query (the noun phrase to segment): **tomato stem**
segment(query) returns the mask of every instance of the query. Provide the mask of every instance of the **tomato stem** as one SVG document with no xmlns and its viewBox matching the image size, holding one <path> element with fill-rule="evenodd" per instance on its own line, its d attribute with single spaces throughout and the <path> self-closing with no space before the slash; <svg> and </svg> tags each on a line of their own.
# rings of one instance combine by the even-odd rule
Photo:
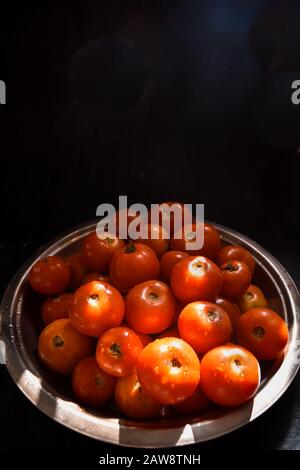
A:
<svg viewBox="0 0 300 470">
<path fill-rule="evenodd" d="M 110 345 L 110 350 L 113 356 L 114 356 L 119 359 L 120 358 L 123 356 L 120 346 L 118 343 L 112 343 L 111 347 Z"/>
<path fill-rule="evenodd" d="M 56 348 L 60 348 L 64 346 L 64 342 L 62 338 L 58 335 L 56 335 L 52 340 L 52 345 Z"/>
<path fill-rule="evenodd" d="M 129 239 L 128 245 L 127 245 L 125 249 L 125 253 L 132 253 L 136 251 L 136 249 L 135 244 L 133 240 Z"/>
<path fill-rule="evenodd" d="M 264 328 L 263 328 L 259 326 L 255 327 L 254 327 L 252 331 L 255 337 L 256 336 L 258 338 L 263 338 L 264 334 L 265 336 L 265 332 Z"/>
<path fill-rule="evenodd" d="M 231 264 L 233 263 L 229 263 L 222 268 L 224 271 L 228 271 L 233 272 L 238 270 L 239 269 L 238 266 Z"/>
</svg>

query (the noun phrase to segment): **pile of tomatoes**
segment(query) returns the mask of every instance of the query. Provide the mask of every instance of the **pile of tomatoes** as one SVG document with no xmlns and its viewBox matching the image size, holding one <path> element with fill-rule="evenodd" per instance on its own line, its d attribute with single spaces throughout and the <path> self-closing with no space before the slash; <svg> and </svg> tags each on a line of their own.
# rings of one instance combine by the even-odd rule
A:
<svg viewBox="0 0 300 470">
<path fill-rule="evenodd" d="M 66 257 L 50 256 L 37 262 L 29 272 L 29 283 L 36 292 L 46 297 L 43 303 L 41 314 L 45 327 L 39 336 L 38 353 L 43 364 L 56 373 L 70 375 L 75 396 L 80 403 L 96 407 L 113 398 L 121 411 L 129 417 L 143 419 L 152 417 L 167 409 L 184 414 L 201 412 L 211 405 L 232 406 L 239 405 L 254 396 L 260 384 L 260 361 L 275 359 L 282 355 L 288 341 L 288 328 L 283 319 L 271 309 L 261 289 L 251 283 L 255 270 L 255 260 L 247 250 L 240 246 L 224 245 L 215 226 L 204 223 L 204 244 L 201 250 L 185 250 L 188 237 L 164 239 L 162 226 L 148 227 L 158 231 L 158 238 L 125 242 L 117 237 L 98 238 L 97 233 L 90 233 L 82 242 L 81 251 Z M 190 230 L 201 229 L 194 222 Z"/>
</svg>

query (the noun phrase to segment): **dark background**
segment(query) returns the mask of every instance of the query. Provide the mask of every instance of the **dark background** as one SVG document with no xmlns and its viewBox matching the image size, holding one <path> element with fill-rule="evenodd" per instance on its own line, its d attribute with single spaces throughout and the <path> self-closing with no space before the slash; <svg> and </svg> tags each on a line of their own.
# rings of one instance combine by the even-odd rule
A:
<svg viewBox="0 0 300 470">
<path fill-rule="evenodd" d="M 206 218 L 239 230 L 262 244 L 280 260 L 300 286 L 300 225 L 299 210 L 300 128 L 300 107 L 291 103 L 291 82 L 300 78 L 300 1 L 239 0 L 151 1 L 102 0 L 80 2 L 24 2 L 24 6 L 1 6 L 0 57 L 0 79 L 6 81 L 8 104 L 0 106 L 0 200 L 1 214 L 0 237 L 0 287 L 2 292 L 16 270 L 39 246 L 63 230 L 95 217 L 96 207 L 103 202 L 117 203 L 118 195 L 127 194 L 130 202 L 148 203 L 170 200 L 205 204 Z M 92 449 L 104 454 L 110 447 L 74 433 L 49 419 L 31 405 L 12 382 L 5 368 L 1 366 L 0 449 Z M 300 449 L 300 375 L 279 401 L 261 417 L 246 427 L 227 436 L 202 445 L 189 447 L 191 453 L 205 448 Z M 121 455 L 132 451 L 113 448 L 114 452 Z"/>
</svg>

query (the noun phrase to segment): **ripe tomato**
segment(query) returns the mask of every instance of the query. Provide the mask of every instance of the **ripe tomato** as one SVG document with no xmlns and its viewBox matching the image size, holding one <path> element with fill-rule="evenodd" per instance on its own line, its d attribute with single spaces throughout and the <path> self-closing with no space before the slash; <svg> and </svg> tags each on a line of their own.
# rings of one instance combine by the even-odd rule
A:
<svg viewBox="0 0 300 470">
<path fill-rule="evenodd" d="M 223 345 L 215 348 L 206 353 L 201 362 L 201 385 L 204 392 L 209 399 L 222 406 L 233 406 L 241 404 L 253 397 L 258 388 L 260 381 L 260 367 L 258 362 L 252 353 L 240 346 L 234 345 Z"/>
<path fill-rule="evenodd" d="M 98 342 L 96 350 L 96 359 L 100 367 L 106 372 L 117 377 L 126 377 L 133 369 L 139 355 L 143 349 L 143 345 L 139 337 L 132 329 L 125 327 L 118 327 L 107 330 L 103 333 Z"/>
<path fill-rule="evenodd" d="M 218 296 L 215 302 L 215 303 L 225 310 L 227 313 L 231 321 L 232 326 L 235 330 L 237 323 L 237 322 L 241 315 L 241 312 L 237 304 L 223 297 Z"/>
<path fill-rule="evenodd" d="M 124 314 L 124 301 L 120 293 L 114 287 L 107 283 L 96 281 L 92 281 L 79 287 L 74 294 L 69 309 L 69 316 L 73 326 L 80 332 L 86 335 L 98 337 L 106 330 L 115 326 L 119 326 L 123 320 Z"/>
<path fill-rule="evenodd" d="M 159 259 L 163 256 L 164 253 L 168 250 L 169 242 L 168 234 L 166 230 L 161 226 L 157 224 L 147 224 L 145 229 L 148 235 L 148 238 L 140 238 L 136 240 L 136 243 L 142 243 L 150 247 L 156 254 Z"/>
<path fill-rule="evenodd" d="M 205 410 L 210 405 L 210 401 L 203 391 L 200 384 L 199 384 L 195 391 L 192 395 L 182 402 L 173 406 L 179 413 L 183 415 L 187 415 L 195 413 L 199 413 Z"/>
<path fill-rule="evenodd" d="M 236 299 L 240 298 L 249 286 L 251 278 L 250 273 L 248 266 L 244 263 L 240 261 L 236 260 L 228 261 L 220 266 L 220 271 L 221 269 L 223 279 L 221 291 L 221 295 L 225 297 Z"/>
<path fill-rule="evenodd" d="M 189 216 L 192 221 L 192 214 L 188 207 L 182 203 L 178 202 L 165 202 L 160 204 L 160 206 L 164 205 L 160 212 L 159 223 L 169 234 L 171 236 L 184 225 L 185 221 L 187 221 Z"/>
<path fill-rule="evenodd" d="M 77 363 L 92 354 L 93 346 L 92 339 L 79 333 L 72 325 L 69 319 L 59 319 L 46 326 L 40 335 L 38 343 L 38 349 L 39 357 L 46 366 L 53 371 L 59 374 L 70 374 Z"/>
<path fill-rule="evenodd" d="M 183 237 L 180 228 L 176 235 L 173 236 L 170 242 L 170 250 L 177 250 L 186 252 L 193 256 L 199 255 L 204 256 L 210 259 L 215 259 L 220 251 L 221 243 L 220 235 L 214 226 L 206 223 L 203 224 L 194 222 L 185 226 L 185 232 Z M 203 248 L 194 250 L 186 248 L 186 243 L 196 241 L 195 235 L 191 236 L 196 232 L 204 229 L 204 239 Z"/>
<path fill-rule="evenodd" d="M 147 334 L 137 333 L 136 333 L 140 340 L 143 346 L 144 347 L 148 345 L 148 344 L 152 342 L 152 340 L 151 336 Z"/>
<path fill-rule="evenodd" d="M 84 266 L 81 254 L 80 252 L 67 256 L 65 259 L 66 264 L 69 266 L 70 270 L 71 277 L 70 278 L 70 287 L 73 288 L 77 288 L 81 283 L 83 278 L 87 273 L 87 268 Z"/>
<path fill-rule="evenodd" d="M 164 404 L 175 404 L 184 400 L 193 394 L 198 385 L 200 378 L 200 363 L 197 355 L 191 347 L 186 342 L 181 339 L 173 338 L 158 339 L 146 346 L 140 354 L 137 363 L 137 374 L 141 385 L 154 399 Z"/>
<path fill-rule="evenodd" d="M 253 308 L 242 314 L 237 325 L 237 336 L 240 343 L 241 344 L 248 349 L 260 360 L 270 360 L 279 356 L 284 350 L 288 342 L 289 334 L 287 325 L 283 319 L 275 312 L 268 308 Z"/>
<path fill-rule="evenodd" d="M 58 295 L 65 291 L 69 284 L 70 278 L 70 269 L 62 257 L 56 255 L 54 256 L 49 256 L 41 260 L 37 261 L 30 271 L 29 276 L 29 282 L 33 290 L 43 295 L 48 296 Z"/>
<path fill-rule="evenodd" d="M 175 327 L 177 326 L 172 326 L 163 332 L 159 335 L 159 339 L 165 338 L 167 337 L 180 338 L 180 336 L 177 328 Z"/>
<path fill-rule="evenodd" d="M 182 303 L 186 304 L 200 299 L 203 300 L 214 300 L 221 290 L 222 282 L 222 275 L 220 269 L 210 260 L 204 257 L 198 256 L 190 256 L 175 265 L 171 273 L 171 286 L 176 296 Z"/>
<path fill-rule="evenodd" d="M 268 307 L 268 303 L 263 293 L 260 288 L 256 286 L 251 284 L 241 298 L 239 299 L 238 303 L 240 308 L 242 312 L 244 312 L 252 308 L 261 307 Z"/>
<path fill-rule="evenodd" d="M 68 318 L 68 313 L 69 305 L 73 297 L 73 295 L 69 293 L 65 293 L 55 297 L 51 297 L 45 300 L 42 306 L 42 319 L 45 325 L 47 325 L 54 321 L 58 319 L 64 318 Z"/>
<path fill-rule="evenodd" d="M 160 270 L 162 278 L 167 282 L 171 281 L 170 280 L 171 272 L 174 266 L 180 261 L 188 257 L 188 253 L 183 252 L 179 251 L 169 251 L 162 256 L 160 263 Z"/>
<path fill-rule="evenodd" d="M 96 359 L 93 357 L 89 357 L 84 359 L 75 366 L 72 377 L 72 385 L 74 393 L 77 399 L 85 404 L 97 407 L 113 396 L 116 379 L 102 370 L 98 365 Z"/>
<path fill-rule="evenodd" d="M 113 257 L 110 267 L 110 278 L 113 285 L 123 293 L 127 293 L 131 288 L 140 283 L 148 280 L 155 279 L 159 276 L 159 271 L 160 267 L 158 258 L 151 248 L 141 243 L 137 243 L 130 242 L 125 248 L 121 248 Z"/>
<path fill-rule="evenodd" d="M 93 232 L 86 237 L 83 241 L 81 250 L 83 262 L 88 269 L 92 271 L 100 272 L 100 273 L 108 271 L 110 263 L 114 254 L 119 250 L 117 249 L 123 248 L 125 245 L 124 241 L 114 236 L 110 236 L 109 233 L 106 238 L 102 239 L 99 238 L 96 232 Z"/>
<path fill-rule="evenodd" d="M 105 282 L 109 283 L 110 281 L 109 276 L 105 275 L 95 272 L 90 272 L 84 276 L 81 282 L 81 285 L 86 284 L 92 281 L 96 281 Z"/>
<path fill-rule="evenodd" d="M 245 248 L 235 245 L 225 245 L 220 251 L 218 255 L 217 262 L 218 265 L 222 265 L 228 261 L 237 260 L 244 262 L 248 267 L 250 271 L 251 279 L 254 273 L 255 267 L 255 261 L 252 255 Z"/>
<path fill-rule="evenodd" d="M 137 333 L 152 334 L 159 333 L 169 327 L 173 322 L 175 314 L 175 298 L 170 288 L 164 283 L 160 281 L 153 280 L 138 284 L 129 291 L 126 297 L 125 304 L 126 320 L 130 327 L 134 329 Z"/>
<path fill-rule="evenodd" d="M 135 368 L 128 376 L 118 379 L 115 390 L 115 399 L 118 406 L 123 413 L 131 418 L 144 419 L 152 417 L 159 414 L 162 408 L 162 404 L 153 399 L 144 389 L 140 384 L 138 378 Z"/>
<path fill-rule="evenodd" d="M 215 347 L 223 344 L 229 341 L 232 331 L 231 321 L 226 311 L 218 305 L 208 302 L 199 301 L 188 304 L 182 311 L 178 320 L 178 328 L 181 338 L 191 345 L 196 352 L 203 354 Z"/>
</svg>

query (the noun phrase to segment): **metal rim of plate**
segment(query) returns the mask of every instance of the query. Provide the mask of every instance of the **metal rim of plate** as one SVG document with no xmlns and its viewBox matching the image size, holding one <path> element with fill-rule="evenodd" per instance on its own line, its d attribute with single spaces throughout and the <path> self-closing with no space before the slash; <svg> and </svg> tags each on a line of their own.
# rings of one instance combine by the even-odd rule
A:
<svg viewBox="0 0 300 470">
<path fill-rule="evenodd" d="M 22 341 L 20 325 L 20 316 L 22 312 L 18 311 L 18 294 L 22 285 L 26 280 L 30 268 L 38 259 L 54 254 L 78 241 L 95 228 L 97 222 L 93 221 L 82 225 L 58 237 L 38 250 L 36 254 L 26 262 L 11 281 L 4 294 L 1 305 L 0 339 L 5 350 L 6 367 L 16 384 L 32 403 L 49 416 L 58 422 L 80 433 L 102 441 L 125 446 L 148 448 L 159 448 L 198 443 L 219 437 L 243 426 L 258 417 L 274 404 L 289 386 L 298 371 L 299 365 L 298 351 L 300 342 L 299 326 L 300 314 L 300 298 L 298 290 L 287 271 L 268 251 L 244 235 L 220 225 L 214 224 L 226 242 L 243 246 L 251 252 L 262 269 L 266 270 L 279 291 L 284 311 L 284 315 L 288 322 L 290 334 L 289 344 L 283 361 L 279 368 L 257 393 L 253 400 L 218 417 L 178 426 L 174 425 L 160 424 L 146 428 L 131 422 L 127 425 L 115 418 L 100 417 L 82 410 L 80 406 L 57 396 L 51 387 L 45 389 L 40 377 L 36 374 Z"/>
</svg>

